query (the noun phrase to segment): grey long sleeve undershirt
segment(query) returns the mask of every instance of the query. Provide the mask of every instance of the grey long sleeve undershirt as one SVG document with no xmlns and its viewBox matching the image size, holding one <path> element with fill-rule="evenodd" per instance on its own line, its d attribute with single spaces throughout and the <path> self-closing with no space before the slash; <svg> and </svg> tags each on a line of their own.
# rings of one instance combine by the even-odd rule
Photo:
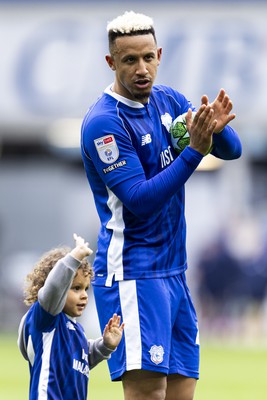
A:
<svg viewBox="0 0 267 400">
<path fill-rule="evenodd" d="M 58 314 L 63 310 L 66 300 L 68 292 L 71 286 L 76 273 L 80 265 L 80 262 L 74 258 L 68 253 L 65 257 L 58 261 L 54 267 L 49 274 L 43 287 L 39 290 L 38 295 L 38 299 L 41 306 L 48 312 L 54 316 Z"/>
</svg>

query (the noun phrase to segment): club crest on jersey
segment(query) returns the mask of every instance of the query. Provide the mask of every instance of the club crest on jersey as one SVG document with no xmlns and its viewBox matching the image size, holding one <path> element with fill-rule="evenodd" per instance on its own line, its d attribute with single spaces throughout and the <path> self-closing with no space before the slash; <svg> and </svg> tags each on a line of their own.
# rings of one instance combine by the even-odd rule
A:
<svg viewBox="0 0 267 400">
<path fill-rule="evenodd" d="M 76 330 L 73 324 L 69 321 L 67 321 L 66 326 L 69 330 L 74 330 L 75 331 Z"/>
<path fill-rule="evenodd" d="M 161 120 L 162 124 L 166 127 L 167 131 L 169 131 L 172 123 L 172 118 L 170 114 L 166 112 L 164 115 L 161 115 Z"/>
<path fill-rule="evenodd" d="M 101 161 L 102 161 L 107 164 L 111 164 L 117 160 L 119 156 L 119 152 L 117 144 L 115 139 L 113 135 L 107 135 L 105 136 L 94 140 L 94 143 Z"/>
<path fill-rule="evenodd" d="M 156 364 L 160 364 L 163 360 L 164 350 L 162 346 L 161 345 L 159 346 L 153 345 L 150 349 L 149 351 L 151 359 L 152 362 Z"/>
</svg>

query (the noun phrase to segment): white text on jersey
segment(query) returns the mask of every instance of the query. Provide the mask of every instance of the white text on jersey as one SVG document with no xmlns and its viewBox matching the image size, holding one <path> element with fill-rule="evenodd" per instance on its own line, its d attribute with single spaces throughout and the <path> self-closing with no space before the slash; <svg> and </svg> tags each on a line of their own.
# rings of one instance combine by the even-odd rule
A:
<svg viewBox="0 0 267 400">
<path fill-rule="evenodd" d="M 160 153 L 161 165 L 162 168 L 166 167 L 168 165 L 174 160 L 171 152 L 171 148 L 169 145 L 168 148 L 164 150 Z"/>
</svg>

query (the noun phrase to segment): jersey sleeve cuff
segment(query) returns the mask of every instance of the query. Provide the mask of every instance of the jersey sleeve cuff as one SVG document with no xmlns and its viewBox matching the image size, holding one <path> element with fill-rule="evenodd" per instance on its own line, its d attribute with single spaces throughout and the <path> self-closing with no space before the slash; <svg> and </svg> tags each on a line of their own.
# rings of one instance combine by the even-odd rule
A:
<svg viewBox="0 0 267 400">
<path fill-rule="evenodd" d="M 180 155 L 183 159 L 192 165 L 192 166 L 197 167 L 203 158 L 204 156 L 200 153 L 194 149 L 188 146 L 187 146 Z"/>
<path fill-rule="evenodd" d="M 114 352 L 117 349 L 115 348 L 116 349 L 111 349 L 107 347 L 104 343 L 104 342 L 103 338 L 100 338 L 98 342 L 98 349 L 105 358 L 110 356 L 110 354 Z"/>
</svg>

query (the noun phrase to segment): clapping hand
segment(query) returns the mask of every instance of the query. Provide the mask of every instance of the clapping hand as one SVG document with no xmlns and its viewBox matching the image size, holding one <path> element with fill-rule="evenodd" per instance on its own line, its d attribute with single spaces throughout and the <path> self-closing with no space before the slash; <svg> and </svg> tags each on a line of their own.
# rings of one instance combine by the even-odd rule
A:
<svg viewBox="0 0 267 400">
<path fill-rule="evenodd" d="M 205 95 L 202 96 L 201 101 L 202 105 L 210 105 L 214 112 L 213 117 L 213 119 L 217 121 L 216 128 L 215 126 L 214 132 L 217 133 L 221 132 L 228 123 L 234 119 L 236 115 L 232 113 L 231 113 L 233 106 L 232 102 L 229 97 L 226 93 L 224 89 L 221 89 L 213 102 L 209 104 L 209 100 L 207 96 Z"/>
</svg>

